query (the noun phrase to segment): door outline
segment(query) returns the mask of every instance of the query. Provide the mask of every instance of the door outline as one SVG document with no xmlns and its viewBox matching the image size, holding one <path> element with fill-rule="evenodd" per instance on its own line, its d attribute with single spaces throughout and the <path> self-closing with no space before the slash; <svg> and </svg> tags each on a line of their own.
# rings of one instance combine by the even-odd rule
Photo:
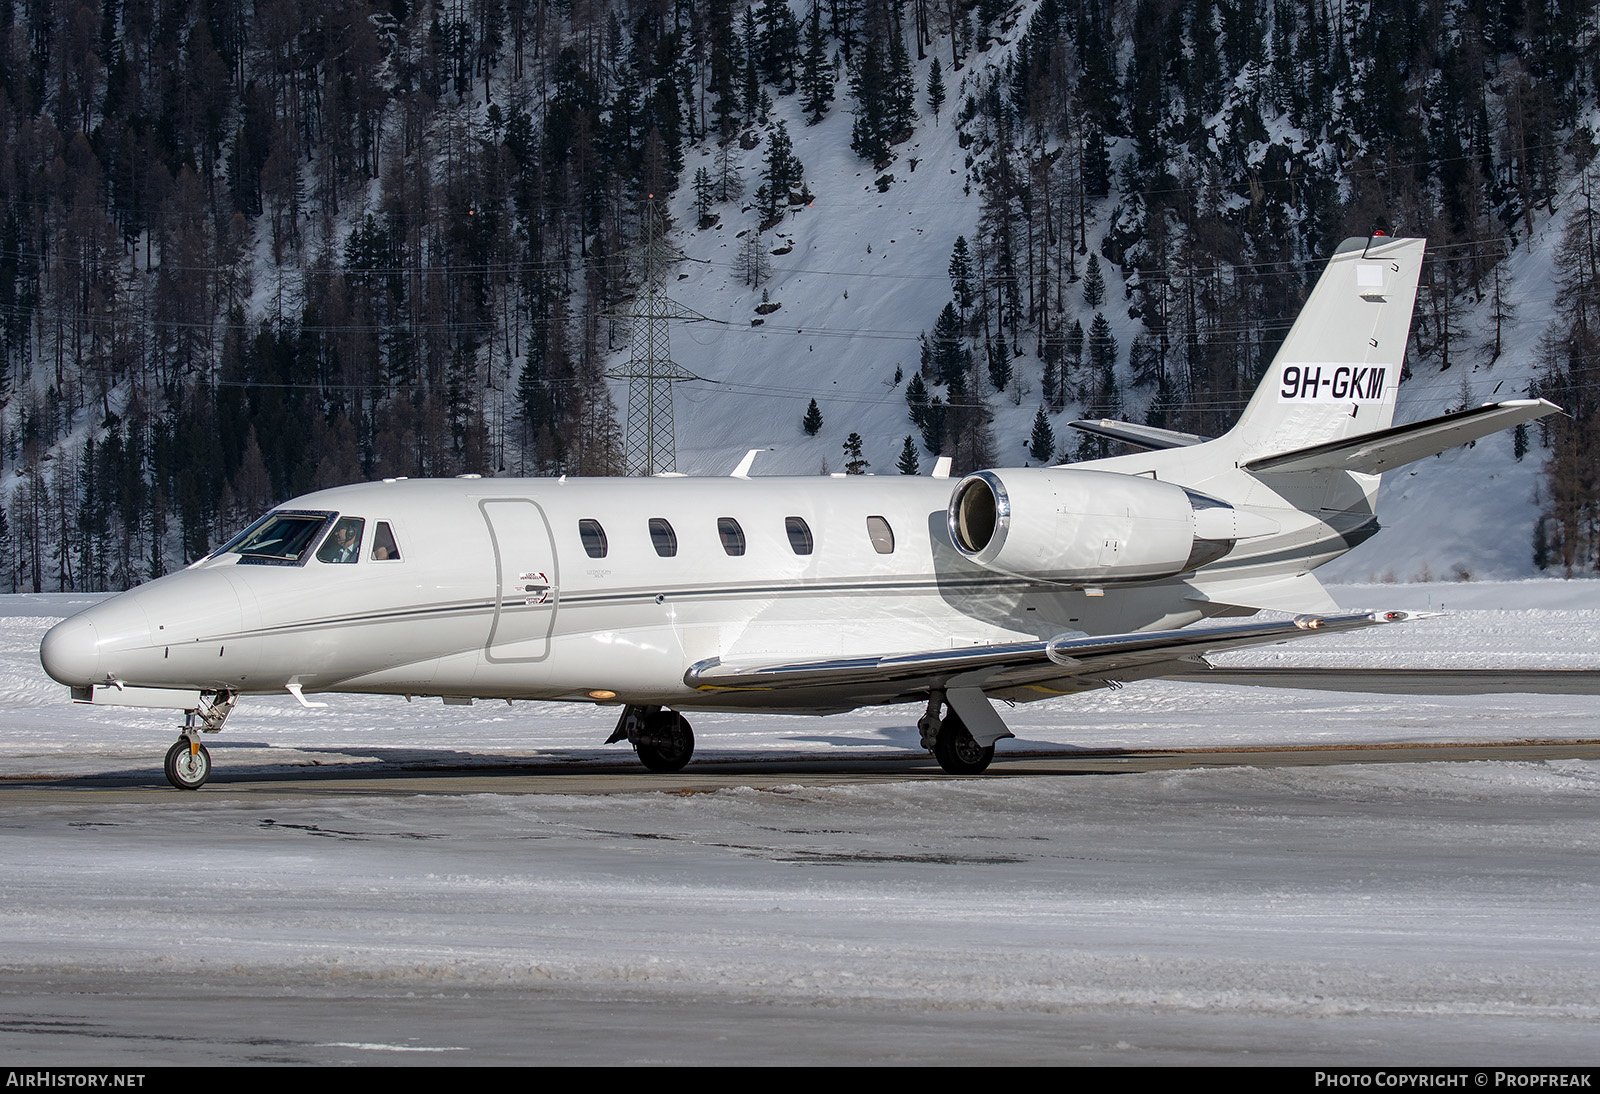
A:
<svg viewBox="0 0 1600 1094">
<path fill-rule="evenodd" d="M 484 648 L 485 660 L 494 664 L 539 662 L 548 658 L 559 598 L 559 568 L 549 520 L 542 507 L 529 498 L 491 498 L 478 501 L 488 530 L 496 561 L 496 592 L 494 617 Z M 533 541 L 530 547 L 522 550 L 512 539 L 520 531 Z M 521 513 L 509 507 L 528 507 Z"/>
</svg>

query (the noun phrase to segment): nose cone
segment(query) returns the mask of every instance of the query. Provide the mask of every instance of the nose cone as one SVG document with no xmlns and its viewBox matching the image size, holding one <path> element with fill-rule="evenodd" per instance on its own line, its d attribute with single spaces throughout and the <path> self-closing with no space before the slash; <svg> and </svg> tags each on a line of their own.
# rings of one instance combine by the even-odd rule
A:
<svg viewBox="0 0 1600 1094">
<path fill-rule="evenodd" d="M 99 673 L 100 657 L 99 636 L 93 622 L 84 613 L 64 620 L 47 632 L 40 646 L 40 660 L 46 672 L 59 683 L 70 686 L 84 687 L 103 680 Z"/>
</svg>

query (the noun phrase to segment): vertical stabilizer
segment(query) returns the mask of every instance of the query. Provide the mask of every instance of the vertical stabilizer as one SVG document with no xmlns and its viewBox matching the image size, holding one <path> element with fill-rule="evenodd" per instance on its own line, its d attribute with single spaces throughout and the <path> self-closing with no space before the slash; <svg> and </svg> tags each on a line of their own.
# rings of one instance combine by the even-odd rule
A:
<svg viewBox="0 0 1600 1094">
<path fill-rule="evenodd" d="M 1380 430 L 1391 425 L 1426 240 L 1379 237 L 1346 239 L 1336 250 L 1241 418 L 1221 442 L 1230 446 L 1238 463 Z"/>
</svg>

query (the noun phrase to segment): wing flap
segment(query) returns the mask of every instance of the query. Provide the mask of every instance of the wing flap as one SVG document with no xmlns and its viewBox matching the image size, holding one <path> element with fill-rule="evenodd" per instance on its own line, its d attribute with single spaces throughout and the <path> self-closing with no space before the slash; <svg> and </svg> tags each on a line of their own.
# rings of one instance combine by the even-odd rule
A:
<svg viewBox="0 0 1600 1094">
<path fill-rule="evenodd" d="M 915 652 L 884 656 L 781 662 L 704 660 L 691 666 L 684 675 L 686 685 L 701 692 L 768 691 L 811 688 L 854 689 L 875 687 L 888 696 L 939 688 L 974 687 L 987 691 L 1068 678 L 1108 681 L 1163 675 L 1197 663 L 1208 654 L 1324 633 L 1405 621 L 1418 613 L 1389 612 L 1299 617 L 1291 621 L 1259 622 L 1102 636 L 1064 635 L 1048 640 Z"/>
</svg>

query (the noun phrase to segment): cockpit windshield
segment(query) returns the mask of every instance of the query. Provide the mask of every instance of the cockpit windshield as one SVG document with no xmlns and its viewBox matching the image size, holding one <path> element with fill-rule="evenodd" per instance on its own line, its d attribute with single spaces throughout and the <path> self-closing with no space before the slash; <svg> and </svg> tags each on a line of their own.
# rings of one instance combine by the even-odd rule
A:
<svg viewBox="0 0 1600 1094">
<path fill-rule="evenodd" d="M 279 511 L 266 515 L 214 554 L 238 553 L 242 564 L 281 565 L 302 565 L 323 531 L 337 517 L 336 513 L 313 511 Z"/>
</svg>

